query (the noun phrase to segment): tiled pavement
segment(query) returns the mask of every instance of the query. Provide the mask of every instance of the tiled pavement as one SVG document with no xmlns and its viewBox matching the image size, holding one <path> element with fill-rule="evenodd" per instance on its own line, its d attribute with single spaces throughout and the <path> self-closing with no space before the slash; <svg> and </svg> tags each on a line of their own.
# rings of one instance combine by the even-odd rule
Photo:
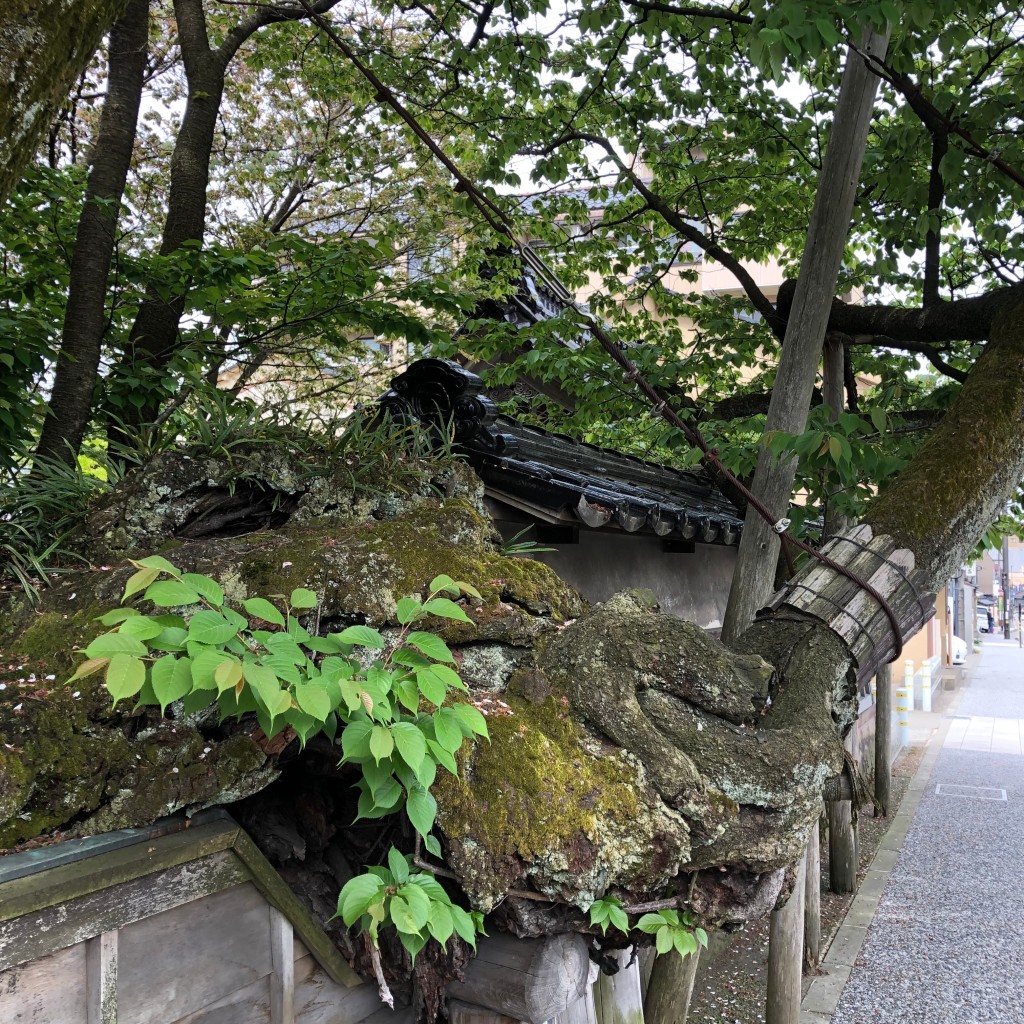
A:
<svg viewBox="0 0 1024 1024">
<path fill-rule="evenodd" d="M 1024 651 L 1016 640 L 987 637 L 966 689 L 951 706 L 928 716 L 916 712 L 911 724 L 914 743 L 930 739 L 922 765 L 823 964 L 826 973 L 812 982 L 802 1007 L 802 1022 L 821 1024 L 1024 1024 L 1024 842 Z"/>
</svg>

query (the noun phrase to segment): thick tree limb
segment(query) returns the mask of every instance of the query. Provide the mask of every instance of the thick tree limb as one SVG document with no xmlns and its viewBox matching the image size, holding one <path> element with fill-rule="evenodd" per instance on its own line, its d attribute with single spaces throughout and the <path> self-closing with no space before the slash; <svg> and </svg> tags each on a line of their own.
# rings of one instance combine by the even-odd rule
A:
<svg viewBox="0 0 1024 1024">
<path fill-rule="evenodd" d="M 834 298 L 828 320 L 828 329 L 853 336 L 875 336 L 892 339 L 894 343 L 917 342 L 936 344 L 955 340 L 985 341 L 997 314 L 1018 295 L 1024 293 L 1024 285 L 1014 285 L 977 296 L 949 301 L 940 301 L 925 308 L 909 308 L 866 304 L 857 306 Z M 789 279 L 780 287 L 776 307 L 781 317 L 788 318 L 791 311 L 796 282 Z"/>
</svg>

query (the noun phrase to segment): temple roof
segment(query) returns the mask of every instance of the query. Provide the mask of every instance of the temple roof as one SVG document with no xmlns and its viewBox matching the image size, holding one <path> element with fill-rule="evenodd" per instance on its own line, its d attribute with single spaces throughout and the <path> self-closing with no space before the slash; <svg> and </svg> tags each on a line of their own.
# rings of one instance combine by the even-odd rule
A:
<svg viewBox="0 0 1024 1024">
<path fill-rule="evenodd" d="M 392 382 L 392 388 L 379 400 L 392 416 L 403 422 L 417 422 L 439 430 L 452 429 L 456 446 L 483 480 L 488 495 L 550 523 L 580 523 L 592 529 L 605 528 L 705 543 L 736 544 L 742 528 L 743 514 L 707 478 L 698 472 L 678 470 L 531 426 L 502 414 L 486 392 L 481 378 L 453 362 L 434 358 L 418 360 Z"/>
</svg>

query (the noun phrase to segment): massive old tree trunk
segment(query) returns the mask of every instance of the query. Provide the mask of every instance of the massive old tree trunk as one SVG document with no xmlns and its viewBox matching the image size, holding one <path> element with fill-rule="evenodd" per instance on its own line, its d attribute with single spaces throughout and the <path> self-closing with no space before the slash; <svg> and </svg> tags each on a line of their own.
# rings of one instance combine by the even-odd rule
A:
<svg viewBox="0 0 1024 1024">
<path fill-rule="evenodd" d="M 125 0 L 5 0 L 0 7 L 0 112 L 0 202 L 7 196 L 33 158 L 40 137 L 77 77 L 85 68 L 103 37 L 125 6 Z"/>
<path fill-rule="evenodd" d="M 657 898 L 688 906 L 708 924 L 739 921 L 772 909 L 819 813 L 822 786 L 843 767 L 841 737 L 857 714 L 856 681 L 893 656 L 900 638 L 921 624 L 928 593 L 962 559 L 1024 473 L 1024 298 L 1004 310 L 952 411 L 910 466 L 879 500 L 869 523 L 834 541 L 830 554 L 881 591 L 897 620 L 896 634 L 876 600 L 842 573 L 812 560 L 730 650 L 686 622 L 662 614 L 640 593 L 623 594 L 590 611 L 542 565 L 496 554 L 474 484 L 461 470 L 438 481 L 446 497 L 428 489 L 410 500 L 342 494 L 338 480 L 296 476 L 294 465 L 260 448 L 242 465 L 168 455 L 132 479 L 93 524 L 98 553 L 114 570 L 80 574 L 55 589 L 41 611 L 8 610 L 6 688 L 0 692 L 0 844 L 142 823 L 175 810 L 249 798 L 236 808 L 315 910 L 328 917 L 340 860 L 369 857 L 382 835 L 364 826 L 352 832 L 350 782 L 329 748 L 269 745 L 252 722 L 223 725 L 201 715 L 186 720 L 112 710 L 92 678 L 61 688 L 74 648 L 99 628 L 91 616 L 114 603 L 127 573 L 117 553 L 173 544 L 176 564 L 219 576 L 237 597 L 306 585 L 321 593 L 320 630 L 359 618 L 386 630 L 396 627 L 395 601 L 442 571 L 479 584 L 484 599 L 466 608 L 474 624 L 453 624 L 447 633 L 479 705 L 492 708 L 491 742 L 473 746 L 459 776 L 436 786 L 445 857 L 465 892 L 500 925 L 524 935 L 586 928 L 582 906 L 610 891 L 630 906 Z M 528 888 L 548 902 L 516 896 Z"/>
</svg>

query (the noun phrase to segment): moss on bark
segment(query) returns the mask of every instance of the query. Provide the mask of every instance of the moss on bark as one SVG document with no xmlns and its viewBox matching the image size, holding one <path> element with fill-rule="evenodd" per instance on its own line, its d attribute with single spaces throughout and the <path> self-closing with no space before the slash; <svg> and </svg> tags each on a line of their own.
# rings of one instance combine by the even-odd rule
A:
<svg viewBox="0 0 1024 1024">
<path fill-rule="evenodd" d="M 875 503 L 866 519 L 877 533 L 887 533 L 915 553 L 916 566 L 929 574 L 934 588 L 942 585 L 1000 513 L 1024 474 L 1024 431 L 1020 430 L 1024 409 L 1024 287 L 1009 291 L 993 322 L 989 339 L 953 405 L 906 468 L 894 480 Z"/>
</svg>

